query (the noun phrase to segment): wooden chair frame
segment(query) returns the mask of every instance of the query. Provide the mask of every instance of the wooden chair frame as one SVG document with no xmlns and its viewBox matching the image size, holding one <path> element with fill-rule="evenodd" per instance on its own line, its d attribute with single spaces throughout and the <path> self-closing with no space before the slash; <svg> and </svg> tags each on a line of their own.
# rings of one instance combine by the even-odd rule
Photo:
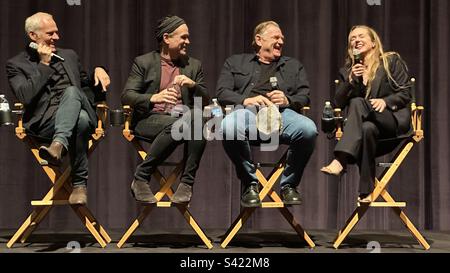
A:
<svg viewBox="0 0 450 273">
<path fill-rule="evenodd" d="M 271 163 L 265 164 L 257 164 L 256 175 L 260 184 L 263 185 L 259 195 L 261 201 L 268 198 L 272 201 L 266 202 L 262 202 L 261 208 L 277 208 L 286 220 L 293 228 L 302 239 L 306 241 L 310 248 L 314 248 L 315 244 L 307 233 L 296 220 L 277 193 L 275 192 L 273 188 L 275 184 L 280 178 L 286 167 L 286 163 L 287 151 L 284 154 L 276 164 Z M 242 227 L 255 210 L 257 208 L 242 208 L 239 215 L 224 235 L 224 238 L 221 243 L 221 248 L 226 248 L 230 242 L 237 234 Z M 261 169 L 263 167 L 273 167 L 273 169 L 269 176 L 266 178 Z M 306 115 L 306 113 L 310 108 L 306 106 L 303 110 L 303 114 Z"/>
<path fill-rule="evenodd" d="M 170 166 L 174 167 L 167 179 L 157 168 L 153 174 L 153 177 L 158 181 L 161 187 L 155 195 L 155 196 L 158 201 L 156 204 L 142 204 L 144 208 L 130 226 L 120 240 L 116 246 L 121 249 L 136 230 L 152 211 L 154 207 L 163 208 L 169 208 L 175 206 L 183 216 L 187 222 L 200 238 L 208 249 L 212 249 L 213 247 L 212 243 L 200 227 L 188 209 L 188 205 L 174 204 L 172 202 L 162 201 L 165 196 L 169 198 L 173 197 L 174 192 L 172 188 L 172 185 L 177 179 L 181 173 L 184 167 L 184 162 L 183 160 L 177 163 L 164 163 L 159 166 Z M 142 159 L 145 160 L 147 154 L 139 141 L 130 129 L 132 110 L 130 106 L 124 106 L 125 123 L 123 133 L 123 135 L 127 141 L 131 142 L 136 149 Z"/>
<path fill-rule="evenodd" d="M 15 130 L 16 137 L 27 144 L 35 158 L 41 166 L 43 170 L 47 175 L 53 185 L 43 199 L 38 201 L 32 201 L 33 211 L 26 219 L 7 244 L 7 248 L 12 248 L 19 239 L 21 243 L 25 243 L 30 236 L 50 211 L 53 206 L 69 205 L 74 211 L 88 230 L 91 233 L 103 249 L 107 244 L 111 242 L 111 238 L 103 227 L 96 219 L 86 205 L 70 205 L 68 199 L 73 189 L 70 181 L 71 167 L 67 166 L 62 173 L 57 167 L 50 166 L 47 162 L 39 157 L 39 142 L 33 137 L 28 135 L 23 125 L 23 118 L 24 108 L 22 104 L 18 103 L 14 105 L 18 111 L 14 111 L 18 114 L 18 124 Z M 98 104 L 97 109 L 98 121 L 96 130 L 89 142 L 88 156 L 92 154 L 98 144 L 105 136 L 103 125 L 106 118 L 108 107 L 104 104 Z"/>
<path fill-rule="evenodd" d="M 375 200 L 370 203 L 358 203 L 357 207 L 349 218 L 344 226 L 339 232 L 333 245 L 337 249 L 361 219 L 370 207 L 377 207 L 392 208 L 412 235 L 425 250 L 430 249 L 430 246 L 422 235 L 407 216 L 403 209 L 406 208 L 406 202 L 396 202 L 387 190 L 387 187 L 394 175 L 415 144 L 421 142 L 424 137 L 424 132 L 422 128 L 422 118 L 424 110 L 424 106 L 417 106 L 414 102 L 411 107 L 412 113 L 411 120 L 414 133 L 412 137 L 405 142 L 391 161 L 393 163 L 382 164 L 382 166 L 387 168 L 380 177 L 375 179 L 375 188 L 371 194 L 371 200 Z M 343 136 L 343 122 L 341 109 L 335 109 L 335 116 L 339 118 L 337 123 L 336 138 L 338 140 Z M 376 200 L 381 197 L 385 202 L 376 202 Z M 413 84 L 416 82 L 412 79 Z"/>
</svg>

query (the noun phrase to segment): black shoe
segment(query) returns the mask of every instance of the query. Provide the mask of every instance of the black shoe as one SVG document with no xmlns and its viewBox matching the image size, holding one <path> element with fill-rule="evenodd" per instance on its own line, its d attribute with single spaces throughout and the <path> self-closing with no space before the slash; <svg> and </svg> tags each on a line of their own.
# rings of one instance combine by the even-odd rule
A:
<svg viewBox="0 0 450 273">
<path fill-rule="evenodd" d="M 190 202 L 193 192 L 193 186 L 185 183 L 180 183 L 176 191 L 173 196 L 172 195 L 171 201 L 176 204 L 187 204 Z"/>
<path fill-rule="evenodd" d="M 289 186 L 285 186 L 281 191 L 281 198 L 283 201 L 285 205 L 301 205 L 302 201 L 302 200 L 299 193 L 298 192 L 294 187 Z"/>
<path fill-rule="evenodd" d="M 152 204 L 156 203 L 158 201 L 151 190 L 150 186 L 149 186 L 148 182 L 143 181 L 133 180 L 131 186 L 131 192 L 136 201 L 143 203 Z"/>
<path fill-rule="evenodd" d="M 261 205 L 261 201 L 259 197 L 259 190 L 258 185 L 250 185 L 245 191 L 241 199 L 241 206 L 244 207 L 260 207 Z"/>
</svg>

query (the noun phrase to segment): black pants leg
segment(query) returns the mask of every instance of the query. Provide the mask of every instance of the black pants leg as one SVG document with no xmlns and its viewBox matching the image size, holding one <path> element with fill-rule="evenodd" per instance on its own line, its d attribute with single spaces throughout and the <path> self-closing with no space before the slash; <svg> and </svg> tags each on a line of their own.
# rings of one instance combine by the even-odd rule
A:
<svg viewBox="0 0 450 273">
<path fill-rule="evenodd" d="M 376 173 L 375 164 L 375 160 L 378 154 L 377 151 L 384 148 L 379 146 L 379 139 L 394 138 L 396 134 L 397 123 L 392 113 L 387 108 L 383 113 L 379 113 L 372 110 L 368 101 L 362 98 L 356 98 L 351 100 L 348 111 L 347 123 L 344 128 L 344 133 L 343 137 L 336 146 L 335 152 L 348 154 L 350 158 L 349 162 L 356 162 L 360 170 L 360 184 L 359 189 L 362 194 L 370 193 L 373 189 Z"/>
<path fill-rule="evenodd" d="M 335 148 L 335 153 L 345 153 L 351 156 L 350 162 L 357 160 L 360 154 L 361 147 L 363 134 L 362 130 L 362 126 L 363 122 L 367 119 L 371 111 L 371 107 L 368 103 L 364 98 L 353 98 L 350 102 L 347 111 L 347 118 L 344 127 L 344 135 L 337 144 Z"/>
<path fill-rule="evenodd" d="M 378 151 L 385 150 L 383 154 L 391 151 L 383 149 L 389 147 L 381 147 L 379 140 L 384 139 L 394 138 L 396 134 L 397 123 L 393 115 L 389 110 L 385 110 L 383 113 L 373 112 L 369 116 L 368 120 L 364 122 L 362 127 L 363 135 L 360 160 L 358 162 L 360 170 L 360 193 L 365 194 L 372 192 L 375 180 L 376 173 L 375 158 L 380 155 Z"/>
<path fill-rule="evenodd" d="M 153 140 L 146 159 L 142 163 L 138 165 L 135 174 L 135 179 L 142 181 L 150 181 L 151 177 L 157 166 L 169 157 L 179 144 L 185 143 L 184 157 L 185 165 L 180 181 L 188 184 L 193 185 L 196 173 L 198 169 L 206 144 L 206 140 L 202 137 L 198 140 L 195 140 L 193 131 L 195 126 L 187 126 L 186 128 L 191 131 L 192 140 L 175 140 L 172 136 L 172 126 L 180 119 L 166 115 L 154 114 L 139 122 L 138 123 L 135 129 L 137 134 L 146 138 Z M 183 118 L 186 118 L 192 121 L 193 116 L 185 114 Z"/>
</svg>

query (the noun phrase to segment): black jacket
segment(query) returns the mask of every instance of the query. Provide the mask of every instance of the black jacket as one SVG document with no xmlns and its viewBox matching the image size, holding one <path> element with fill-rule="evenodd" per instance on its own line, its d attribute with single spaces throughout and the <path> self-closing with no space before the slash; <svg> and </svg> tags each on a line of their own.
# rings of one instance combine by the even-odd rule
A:
<svg viewBox="0 0 450 273">
<path fill-rule="evenodd" d="M 372 83 L 370 98 L 382 98 L 386 101 L 388 111 L 392 111 L 398 125 L 397 136 L 400 137 L 411 134 L 411 103 L 412 97 L 410 85 L 410 78 L 408 75 L 406 66 L 402 60 L 396 55 L 391 55 L 389 58 L 389 69 L 393 78 L 394 78 L 398 85 L 407 86 L 404 88 L 400 88 L 390 81 L 382 64 L 380 66 Z M 337 87 L 335 98 L 336 106 L 344 109 L 352 98 L 359 97 L 365 97 L 365 87 L 358 85 L 352 85 L 349 81 L 349 76 L 352 71 L 348 68 L 340 68 L 339 78 L 340 82 Z"/>
<path fill-rule="evenodd" d="M 217 85 L 217 96 L 221 105 L 242 105 L 244 100 L 248 98 L 254 86 L 258 82 L 259 76 L 256 72 L 259 66 L 256 54 L 241 54 L 239 55 L 234 55 L 227 59 L 221 72 Z M 310 101 L 309 95 L 310 91 L 308 82 L 306 72 L 302 64 L 296 59 L 282 56 L 278 62 L 276 72 L 278 83 L 280 90 L 284 91 L 290 102 L 290 108 L 296 111 L 300 111 L 305 106 L 309 105 Z"/>
<path fill-rule="evenodd" d="M 48 107 L 50 100 L 50 90 L 49 80 L 55 72 L 51 67 L 41 64 L 36 51 L 28 49 L 7 61 L 6 70 L 10 87 L 18 100 L 25 106 L 24 123 L 24 127 L 28 129 L 39 123 Z M 94 83 L 92 77 L 82 70 L 78 55 L 72 49 L 58 49 L 58 55 L 62 56 L 65 60 L 63 64 L 72 85 L 82 89 L 94 108 L 95 101 L 105 100 L 104 94 L 101 90 L 101 85 L 96 88 L 93 87 Z"/>
<path fill-rule="evenodd" d="M 154 51 L 135 58 L 127 81 L 121 96 L 122 104 L 129 105 L 134 109 L 133 120 L 133 124 L 140 120 L 149 116 L 154 105 L 150 101 L 151 97 L 160 91 L 161 75 L 161 57 L 159 51 Z M 200 61 L 187 56 L 180 59 L 177 64 L 180 68 L 180 74 L 188 77 L 197 83 L 193 88 L 183 87 L 181 91 L 183 104 L 193 108 L 194 104 L 194 97 L 201 97 L 205 106 L 208 103 L 209 99 L 205 84 L 202 66 Z"/>
</svg>

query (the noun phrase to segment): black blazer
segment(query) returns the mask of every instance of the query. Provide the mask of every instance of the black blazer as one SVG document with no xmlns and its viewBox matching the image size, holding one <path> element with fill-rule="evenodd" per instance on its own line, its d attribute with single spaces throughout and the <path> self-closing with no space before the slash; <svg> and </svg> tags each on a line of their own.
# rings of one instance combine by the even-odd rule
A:
<svg viewBox="0 0 450 273">
<path fill-rule="evenodd" d="M 30 129 L 41 120 L 50 102 L 50 88 L 48 81 L 55 72 L 51 67 L 41 64 L 36 51 L 28 49 L 7 61 L 6 70 L 10 87 L 18 100 L 24 105 L 26 110 L 24 116 L 24 127 Z M 58 55 L 62 56 L 65 60 L 63 64 L 72 85 L 81 89 L 88 98 L 93 107 L 96 101 L 105 100 L 104 94 L 101 90 L 101 85 L 98 89 L 93 87 L 94 83 L 92 79 L 87 73 L 82 70 L 78 55 L 72 49 L 58 49 Z"/>
<path fill-rule="evenodd" d="M 161 59 L 160 52 L 153 51 L 144 55 L 136 57 L 132 65 L 130 73 L 121 96 L 122 104 L 131 106 L 134 110 L 132 123 L 136 125 L 136 122 L 149 116 L 154 106 L 150 101 L 152 96 L 160 92 L 161 74 Z M 183 104 L 191 108 L 194 106 L 194 97 L 201 97 L 204 106 L 209 103 L 209 98 L 205 84 L 202 66 L 200 61 L 191 57 L 185 56 L 180 59 L 177 64 L 180 68 L 180 74 L 188 77 L 197 83 L 193 88 L 182 87 L 181 91 Z"/>
<path fill-rule="evenodd" d="M 388 111 L 392 111 L 398 125 L 397 132 L 397 137 L 402 137 L 411 134 L 411 104 L 412 98 L 410 80 L 405 63 L 396 55 L 391 55 L 389 58 L 389 68 L 392 76 L 399 85 L 407 87 L 399 89 L 394 83 L 390 81 L 382 64 L 380 66 L 372 83 L 372 88 L 370 98 L 382 98 L 386 101 Z M 335 97 L 336 106 L 344 109 L 348 104 L 352 98 L 359 97 L 365 97 L 366 94 L 365 87 L 361 85 L 352 85 L 349 81 L 350 69 L 341 67 L 339 75 L 339 81 Z"/>
<path fill-rule="evenodd" d="M 222 105 L 242 105 L 244 100 L 247 99 L 254 86 L 259 79 L 259 74 L 257 73 L 258 65 L 258 60 L 256 54 L 241 54 L 232 56 L 226 60 L 217 83 L 217 95 L 219 100 Z M 282 56 L 277 64 L 276 76 L 278 81 L 279 88 L 284 91 L 290 102 L 289 108 L 299 112 L 304 106 L 308 106 L 310 102 L 310 90 L 306 72 L 303 65 L 297 60 L 293 58 Z"/>
</svg>

